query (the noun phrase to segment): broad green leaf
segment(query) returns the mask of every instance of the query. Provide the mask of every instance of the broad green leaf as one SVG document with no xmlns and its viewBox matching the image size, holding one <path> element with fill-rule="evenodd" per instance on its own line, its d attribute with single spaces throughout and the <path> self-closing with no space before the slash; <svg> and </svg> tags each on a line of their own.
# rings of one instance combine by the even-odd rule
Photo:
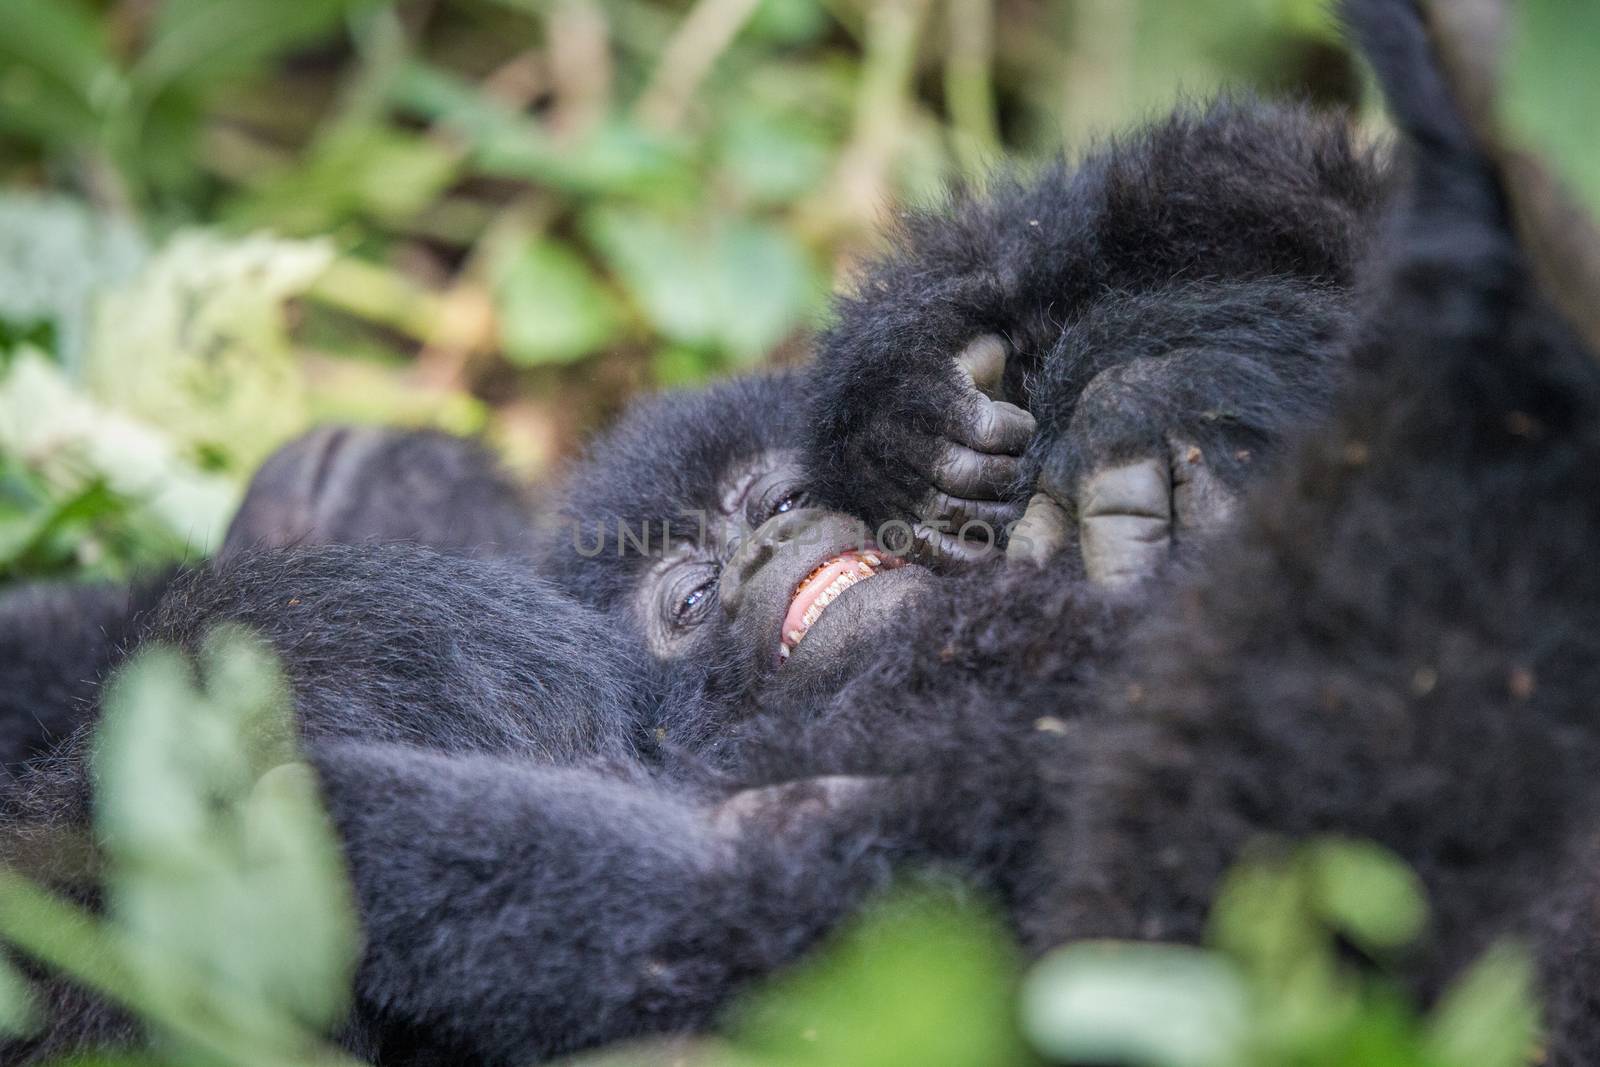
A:
<svg viewBox="0 0 1600 1067">
<path fill-rule="evenodd" d="M 832 21 L 820 0 L 761 0 L 744 31 L 744 36 L 750 40 L 793 46 L 809 44 L 826 32 Z"/>
<path fill-rule="evenodd" d="M 1210 915 L 1208 942 L 1238 960 L 1249 974 L 1269 982 L 1277 982 L 1323 948 L 1327 938 L 1313 911 L 1305 871 L 1294 853 L 1275 848 L 1262 848 L 1228 872 L 1221 885 Z"/>
<path fill-rule="evenodd" d="M 207 232 L 187 232 L 175 237 L 131 282 L 101 296 L 86 367 L 86 380 L 96 399 L 160 428 L 193 459 L 237 475 L 252 470 L 269 451 L 305 425 L 305 381 L 286 332 L 285 304 L 305 291 L 333 259 L 327 242 L 282 240 L 263 235 L 234 239 Z"/>
<path fill-rule="evenodd" d="M 691 347 L 718 347 L 741 361 L 759 357 L 793 331 L 817 305 L 822 291 L 814 268 L 794 240 L 776 228 L 754 223 L 723 221 L 703 227 L 671 222 L 647 212 L 619 208 L 594 212 L 585 229 L 657 329 L 669 339 Z"/>
<path fill-rule="evenodd" d="M 1423 889 L 1415 874 L 1396 855 L 1370 842 L 1326 839 L 1307 846 L 1307 855 L 1313 867 L 1314 892 L 1318 910 L 1331 927 L 1371 953 L 1393 952 L 1407 946 L 1420 935 L 1429 915 Z"/>
<path fill-rule="evenodd" d="M 1501 110 L 1504 118 L 1515 132 L 1552 161 L 1562 177 L 1594 216 L 1600 217 L 1600 143 L 1595 116 L 1600 115 L 1600 80 L 1595 76 L 1600 67 L 1600 4 L 1589 0 L 1524 0 L 1507 6 L 1514 24 L 1501 87 Z"/>
<path fill-rule="evenodd" d="M 11 193 L 0 196 L 0 322 L 5 336 L 48 342 L 47 351 L 74 375 L 81 370 L 90 331 L 93 300 L 100 291 L 131 279 L 149 255 L 142 235 L 128 222 L 93 211 L 81 202 L 64 196 Z"/>
<path fill-rule="evenodd" d="M 4 957 L 0 957 L 0 1034 L 11 1036 L 26 1036 L 34 1031 L 39 1021 L 37 1010 L 29 984 L 11 965 Z"/>
<path fill-rule="evenodd" d="M 755 204 L 780 204 L 794 200 L 816 188 L 827 176 L 834 147 L 820 126 L 764 107 L 738 107 L 719 131 L 720 162 L 730 177 Z"/>
<path fill-rule="evenodd" d="M 678 345 L 668 345 L 654 352 L 651 359 L 652 380 L 660 388 L 680 388 L 701 384 L 724 368 L 724 362 L 715 352 Z"/>
<path fill-rule="evenodd" d="M 1235 1067 L 1246 1060 L 1251 1006 L 1246 987 L 1237 970 L 1222 957 L 1194 949 L 1138 944 L 1083 944 L 1060 949 L 1040 962 L 1029 975 L 1022 991 L 1021 1009 L 1024 1029 L 1037 1048 L 1052 1059 L 1080 1063 L 1113 1063 L 1157 1067 Z"/>
<path fill-rule="evenodd" d="M 220 540 L 238 493 L 235 482 L 200 470 L 184 457 L 178 444 L 161 430 L 95 402 L 73 386 L 58 369 L 37 353 L 23 352 L 0 378 L 0 454 L 27 458 L 31 471 L 53 500 L 71 500 L 99 481 L 119 497 L 149 511 L 172 538 L 201 552 Z"/>
<path fill-rule="evenodd" d="M 1033 1063 L 1015 1026 L 1014 1003 L 1017 961 L 1008 936 L 988 914 L 935 893 L 913 893 L 884 900 L 805 966 L 776 982 L 737 1012 L 732 1023 L 733 1064 L 757 1063 L 769 1067 L 913 1067 L 937 1063 L 949 1067 L 1000 1067 Z"/>
<path fill-rule="evenodd" d="M 295 763 L 292 721 L 285 684 L 262 646 L 237 631 L 218 631 L 202 649 L 198 687 L 176 652 L 147 651 L 115 681 L 96 748 L 98 829 L 113 868 L 106 895 L 146 997 L 168 1015 L 215 1027 L 218 1013 L 243 1047 L 292 1048 L 301 1033 L 281 1028 L 285 1018 L 314 1033 L 336 1022 L 344 1008 L 356 952 L 356 930 L 338 844 L 318 805 L 314 779 Z M 215 983 L 227 1000 L 193 1004 L 192 978 Z"/>
<path fill-rule="evenodd" d="M 572 361 L 606 346 L 616 336 L 620 321 L 615 301 L 576 252 L 547 238 L 533 241 L 511 260 L 497 287 L 502 345 L 509 360 L 524 365 Z"/>
<path fill-rule="evenodd" d="M 1536 1001 L 1533 963 L 1526 949 L 1510 942 L 1496 945 L 1451 987 L 1434 1013 L 1428 1042 L 1435 1062 L 1448 1067 L 1516 1067 L 1536 1061 L 1534 1054 L 1539 1017 Z"/>
</svg>

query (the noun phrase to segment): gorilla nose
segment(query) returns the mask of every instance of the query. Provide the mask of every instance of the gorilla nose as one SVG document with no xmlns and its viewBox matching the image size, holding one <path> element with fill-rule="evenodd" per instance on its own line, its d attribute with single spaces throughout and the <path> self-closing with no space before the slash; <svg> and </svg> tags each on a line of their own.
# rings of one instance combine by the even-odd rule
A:
<svg viewBox="0 0 1600 1067">
<path fill-rule="evenodd" d="M 759 602 L 778 595 L 779 590 L 767 588 L 783 580 L 776 572 L 786 572 L 793 568 L 767 566 L 776 558 L 787 557 L 791 549 L 821 546 L 827 538 L 833 520 L 841 518 L 833 513 L 814 508 L 801 508 L 777 515 L 765 522 L 742 541 L 723 569 L 719 598 L 725 613 L 735 619 L 752 600 Z M 798 577 L 790 582 L 788 588 L 798 581 Z"/>
</svg>

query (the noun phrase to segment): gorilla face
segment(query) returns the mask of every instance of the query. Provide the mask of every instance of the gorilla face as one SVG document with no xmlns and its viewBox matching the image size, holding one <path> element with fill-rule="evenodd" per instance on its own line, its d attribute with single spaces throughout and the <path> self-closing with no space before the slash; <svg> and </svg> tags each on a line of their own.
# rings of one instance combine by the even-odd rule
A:
<svg viewBox="0 0 1600 1067">
<path fill-rule="evenodd" d="M 716 513 L 702 523 L 698 537 L 674 540 L 641 572 L 628 612 L 657 658 L 710 668 L 714 663 L 745 692 L 775 684 L 833 688 L 854 673 L 883 641 L 892 640 L 894 621 L 907 596 L 932 577 L 923 567 L 906 563 L 873 543 L 864 525 L 850 516 L 810 507 L 797 454 L 780 448 L 733 464 L 718 484 Z"/>
<path fill-rule="evenodd" d="M 637 406 L 594 445 L 565 488 L 565 526 L 551 542 L 554 555 L 543 569 L 575 595 L 620 620 L 656 659 L 727 709 L 744 706 L 775 684 L 829 690 L 856 672 L 892 634 L 908 595 L 933 581 L 932 571 L 901 561 L 873 542 L 870 531 L 854 517 L 814 507 L 800 453 L 806 408 L 801 377 L 781 374 L 730 381 L 700 392 L 661 396 Z"/>
</svg>

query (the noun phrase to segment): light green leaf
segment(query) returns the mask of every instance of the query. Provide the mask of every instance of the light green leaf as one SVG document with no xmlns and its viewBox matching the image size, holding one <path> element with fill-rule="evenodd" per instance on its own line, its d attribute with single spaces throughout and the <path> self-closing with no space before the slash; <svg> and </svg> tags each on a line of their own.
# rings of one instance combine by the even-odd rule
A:
<svg viewBox="0 0 1600 1067">
<path fill-rule="evenodd" d="M 754 203 L 779 204 L 795 200 L 816 188 L 827 175 L 834 147 L 820 126 L 766 108 L 751 106 L 736 110 L 719 132 L 721 163 L 731 178 Z"/>
<path fill-rule="evenodd" d="M 33 1032 L 39 1021 L 37 1010 L 29 984 L 4 958 L 0 956 L 0 1034 L 11 1036 L 27 1036 Z"/>
<path fill-rule="evenodd" d="M 10 193 L 0 196 L 0 317 L 11 336 L 28 336 L 52 354 L 74 375 L 81 369 L 90 331 L 92 303 L 99 290 L 130 280 L 146 259 L 149 251 L 141 234 L 129 222 L 92 211 L 79 201 L 63 196 Z"/>
<path fill-rule="evenodd" d="M 795 329 L 816 306 L 822 292 L 815 269 L 793 239 L 776 228 L 750 222 L 718 222 L 702 229 L 637 210 L 613 209 L 593 212 L 585 229 L 659 331 L 671 340 L 693 347 L 718 347 L 741 361 L 758 358 Z"/>
<path fill-rule="evenodd" d="M 1429 1045 L 1434 1062 L 1452 1067 L 1516 1067 L 1533 1062 L 1539 1015 L 1534 993 L 1533 961 L 1524 946 L 1502 942 L 1491 948 L 1448 992 L 1435 1012 L 1430 1026 Z"/>
<path fill-rule="evenodd" d="M 1250 1002 L 1245 985 L 1237 971 L 1222 957 L 1188 948 L 1132 944 L 1081 944 L 1062 949 L 1045 958 L 1030 972 L 1022 991 L 1023 1028 L 1036 1046 L 1049 1057 L 1069 1062 L 1138 1064 L 1142 1067 L 1235 1067 L 1246 1060 Z"/>
<path fill-rule="evenodd" d="M 453 74 L 425 64 L 412 63 L 396 78 L 391 90 L 395 106 L 445 126 L 469 144 L 469 166 L 486 175 L 537 182 L 571 193 L 595 195 L 633 195 L 655 200 L 684 198 L 695 190 L 681 147 L 622 122 L 603 122 L 576 141 L 558 141 L 534 121 L 504 106 Z"/>
<path fill-rule="evenodd" d="M 1501 89 L 1501 114 L 1514 131 L 1553 162 L 1561 176 L 1594 216 L 1600 216 L 1600 137 L 1597 133 L 1596 116 L 1600 114 L 1600 82 L 1594 75 L 1600 68 L 1600 5 L 1590 0 L 1524 0 L 1507 6 L 1514 24 Z"/>
<path fill-rule="evenodd" d="M 199 687 L 176 652 L 148 651 L 117 678 L 97 743 L 97 826 L 113 868 L 106 895 L 145 998 L 159 1005 L 160 1014 L 218 1030 L 217 1015 L 243 1047 L 291 1048 L 299 1031 L 283 1031 L 282 1018 L 316 1033 L 336 1021 L 343 1012 L 356 952 L 356 930 L 338 844 L 320 809 L 310 773 L 294 764 L 293 729 L 285 684 L 262 646 L 237 631 L 219 631 L 207 640 L 201 655 Z M 226 1001 L 193 1003 L 192 976 L 216 983 Z"/>
<path fill-rule="evenodd" d="M 72 500 L 98 481 L 127 501 L 136 501 L 151 512 L 177 540 L 202 551 L 219 541 L 237 498 L 238 487 L 228 479 L 199 470 L 183 456 L 178 444 L 161 430 L 96 402 L 74 387 L 57 368 L 35 352 L 23 352 L 0 379 L 0 454 L 27 458 L 29 469 L 53 490 L 54 500 Z"/>
<path fill-rule="evenodd" d="M 501 342 L 510 361 L 525 365 L 572 361 L 605 347 L 617 335 L 620 319 L 614 300 L 578 255 L 566 246 L 545 238 L 533 241 L 511 260 L 496 289 L 500 307 Z"/>
<path fill-rule="evenodd" d="M 402 222 L 431 204 L 457 177 L 459 166 L 455 152 L 434 141 L 380 127 L 359 127 L 319 140 L 298 164 L 266 178 L 232 208 L 232 221 L 249 228 L 266 227 L 285 234 L 312 235 L 332 230 L 352 217 L 365 216 L 386 223 Z"/>
<path fill-rule="evenodd" d="M 96 399 L 161 429 L 194 459 L 235 474 L 250 471 L 268 452 L 305 425 L 305 380 L 286 332 L 286 301 L 303 293 L 332 260 L 332 247 L 325 241 L 287 241 L 263 235 L 234 239 L 207 232 L 180 233 L 129 283 L 103 295 L 99 303 L 86 366 L 86 380 Z"/>
<path fill-rule="evenodd" d="M 990 915 L 937 894 L 912 893 L 882 901 L 822 953 L 745 1004 L 733 1022 L 734 1064 L 758 1063 L 770 1067 L 918 1067 L 933 1063 L 954 1067 L 1003 1067 L 1034 1062 L 1017 1033 L 1014 1011 L 1016 960 L 1008 937 Z"/>
<path fill-rule="evenodd" d="M 1420 935 L 1429 915 L 1424 890 L 1414 873 L 1398 856 L 1371 842 L 1325 838 L 1305 847 L 1307 858 L 1313 866 L 1314 894 L 1320 916 L 1335 930 L 1369 952 L 1390 952 L 1406 947 Z"/>
</svg>

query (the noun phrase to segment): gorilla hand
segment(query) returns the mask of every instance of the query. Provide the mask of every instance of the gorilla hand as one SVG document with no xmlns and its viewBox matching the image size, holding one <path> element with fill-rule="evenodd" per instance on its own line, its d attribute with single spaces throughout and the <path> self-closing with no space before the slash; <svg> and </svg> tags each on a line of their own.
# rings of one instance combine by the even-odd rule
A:
<svg viewBox="0 0 1600 1067">
<path fill-rule="evenodd" d="M 1020 406 L 999 399 L 1010 349 L 999 337 L 951 320 L 949 309 L 918 307 L 866 319 L 822 344 L 812 377 L 813 405 L 808 420 L 806 449 L 810 479 L 818 502 L 882 530 L 888 524 L 911 527 L 912 538 L 883 533 L 886 548 L 959 561 L 986 555 L 994 532 L 1017 520 L 1025 503 L 1020 466 L 1036 423 Z M 982 541 L 962 544 L 961 528 Z"/>
<path fill-rule="evenodd" d="M 1237 498 L 1238 474 L 1252 459 L 1253 434 L 1235 427 L 1225 404 L 1218 405 L 1208 386 L 1227 381 L 1226 357 L 1208 351 L 1138 359 L 1101 372 L 1084 391 L 1062 432 L 1042 434 L 1035 451 L 1039 472 L 1035 492 L 1013 534 L 1007 557 L 1041 563 L 1067 547 L 1076 533 L 1088 578 L 1109 586 L 1127 584 L 1155 572 L 1178 544 L 1224 526 Z"/>
<path fill-rule="evenodd" d="M 994 548 L 998 534 L 1021 518 L 1024 504 L 1019 492 L 1022 457 L 1033 435 L 1036 423 L 1028 411 L 998 398 L 1005 370 L 1007 347 L 999 337 L 987 334 L 969 343 L 954 359 L 961 387 L 961 398 L 950 410 L 922 474 L 930 487 L 916 510 L 913 532 L 923 553 L 961 562 L 971 562 L 984 557 Z"/>
</svg>

